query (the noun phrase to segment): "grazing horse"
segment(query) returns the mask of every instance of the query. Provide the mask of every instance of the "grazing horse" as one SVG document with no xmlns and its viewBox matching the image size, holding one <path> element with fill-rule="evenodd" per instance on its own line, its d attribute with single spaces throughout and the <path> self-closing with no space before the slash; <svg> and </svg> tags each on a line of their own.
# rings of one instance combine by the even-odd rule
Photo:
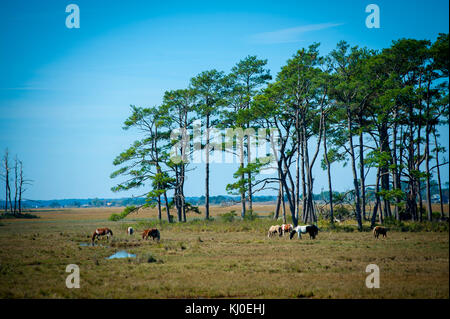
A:
<svg viewBox="0 0 450 319">
<path fill-rule="evenodd" d="M 282 234 L 282 227 L 279 225 L 274 225 L 270 227 L 268 232 L 268 236 L 269 238 L 273 236 L 277 233 L 278 233 L 281 238 Z"/>
<path fill-rule="evenodd" d="M 134 232 L 134 231 L 133 227 L 128 227 L 127 229 L 127 233 L 128 235 L 132 235 Z"/>
<path fill-rule="evenodd" d="M 298 226 L 293 229 L 290 233 L 290 238 L 291 240 L 296 232 L 298 234 L 298 238 L 301 239 L 301 234 L 306 234 L 307 232 L 310 236 L 310 239 L 315 239 L 318 233 L 319 228 L 315 225 L 307 225 L 303 226 Z"/>
<path fill-rule="evenodd" d="M 150 235 L 152 238 L 152 240 L 155 240 L 156 237 L 159 242 L 160 238 L 160 234 L 159 230 L 155 228 L 150 228 L 152 229 L 147 229 L 143 231 L 142 238 L 146 240 L 147 240 Z"/>
<path fill-rule="evenodd" d="M 382 237 L 387 237 L 387 229 L 381 226 L 376 226 L 373 230 L 374 237 L 378 239 L 379 235 L 381 234 L 384 236 Z"/>
<path fill-rule="evenodd" d="M 290 233 L 293 229 L 293 225 L 291 224 L 282 224 L 281 229 L 282 227 L 282 234 L 284 235 L 286 233 Z"/>
<path fill-rule="evenodd" d="M 92 237 L 92 243 L 94 242 L 96 237 L 105 236 L 105 234 L 108 240 L 110 235 L 111 235 L 112 237 L 113 233 L 109 228 L 97 228 L 93 234 Z"/>
</svg>

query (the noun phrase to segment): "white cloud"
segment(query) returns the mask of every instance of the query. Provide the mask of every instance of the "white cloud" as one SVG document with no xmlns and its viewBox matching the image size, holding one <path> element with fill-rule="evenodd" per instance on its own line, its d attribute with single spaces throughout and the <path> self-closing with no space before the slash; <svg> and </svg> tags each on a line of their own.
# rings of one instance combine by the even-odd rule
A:
<svg viewBox="0 0 450 319">
<path fill-rule="evenodd" d="M 265 32 L 252 35 L 251 38 L 252 42 L 257 43 L 264 44 L 287 43 L 304 41 L 299 38 L 302 34 L 309 32 L 332 28 L 342 25 L 342 23 L 323 23 L 321 24 L 313 24 L 283 29 L 269 32 Z"/>
</svg>

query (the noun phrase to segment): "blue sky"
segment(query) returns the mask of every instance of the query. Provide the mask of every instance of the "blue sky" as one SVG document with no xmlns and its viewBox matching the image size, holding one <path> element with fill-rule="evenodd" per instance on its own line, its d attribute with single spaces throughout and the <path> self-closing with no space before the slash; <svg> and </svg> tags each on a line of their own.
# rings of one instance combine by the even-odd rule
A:
<svg viewBox="0 0 450 319">
<path fill-rule="evenodd" d="M 273 77 L 297 50 L 314 42 L 321 42 L 321 54 L 327 54 L 342 39 L 352 44 L 377 49 L 388 47 L 393 40 L 404 37 L 435 40 L 439 32 L 448 33 L 448 1 L 433 0 L 423 1 L 230 1 L 122 1 L 43 1 L 7 0 L 0 3 L 0 150 L 8 149 L 13 157 L 16 153 L 23 161 L 26 176 L 35 181 L 24 197 L 35 199 L 106 197 L 119 197 L 139 194 L 143 191 L 114 194 L 109 189 L 116 183 L 108 177 L 114 169 L 111 161 L 137 137 L 135 133 L 122 131 L 121 126 L 129 111 L 129 105 L 149 106 L 158 105 L 165 90 L 183 88 L 188 85 L 189 79 L 202 71 L 214 68 L 228 72 L 234 64 L 247 55 L 256 55 L 267 60 Z M 211 195 L 225 194 L 225 185 L 232 181 L 233 164 L 222 164 L 219 169 L 213 163 L 211 175 Z M 198 196 L 204 193 L 202 166 L 189 175 L 186 187 L 187 196 Z M 380 7 L 381 29 L 367 29 L 365 7 L 373 2 Z M 66 6 L 73 3 L 80 7 L 80 29 L 69 29 L 65 27 Z M 333 173 L 336 190 L 348 190 L 352 182 L 348 169 L 336 166 Z M 326 188 L 326 177 L 317 163 L 315 187 L 316 192 Z M 442 143 L 448 148 L 448 128 L 442 130 Z M 443 172 L 444 180 L 448 181 L 448 165 Z"/>
</svg>

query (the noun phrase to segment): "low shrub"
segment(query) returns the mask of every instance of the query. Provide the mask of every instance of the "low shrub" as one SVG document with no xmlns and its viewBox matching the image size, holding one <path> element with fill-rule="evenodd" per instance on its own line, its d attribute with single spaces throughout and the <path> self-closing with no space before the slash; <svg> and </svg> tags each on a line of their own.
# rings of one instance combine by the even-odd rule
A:
<svg viewBox="0 0 450 319">
<path fill-rule="evenodd" d="M 28 213 L 1 213 L 0 215 L 0 219 L 33 219 L 40 218 L 39 216 Z"/>
<path fill-rule="evenodd" d="M 252 221 L 258 218 L 258 214 L 254 212 L 252 211 L 254 210 L 248 210 L 244 216 L 244 220 Z"/>
<path fill-rule="evenodd" d="M 220 220 L 224 222 L 230 222 L 234 221 L 237 214 L 235 210 L 232 210 L 232 211 L 225 213 L 219 215 Z"/>
<path fill-rule="evenodd" d="M 111 216 L 110 214 L 109 220 L 112 221 L 118 221 L 123 219 L 127 216 L 132 212 L 136 210 L 136 207 L 134 206 L 127 206 L 120 214 L 114 213 Z"/>
</svg>

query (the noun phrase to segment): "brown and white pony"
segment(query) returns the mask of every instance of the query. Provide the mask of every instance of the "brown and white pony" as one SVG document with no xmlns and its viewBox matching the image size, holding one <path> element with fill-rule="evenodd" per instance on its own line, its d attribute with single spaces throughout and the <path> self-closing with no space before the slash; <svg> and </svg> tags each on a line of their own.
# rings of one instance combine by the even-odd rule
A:
<svg viewBox="0 0 450 319">
<path fill-rule="evenodd" d="M 152 238 L 152 240 L 155 240 L 155 237 L 159 242 L 160 238 L 160 234 L 159 230 L 155 228 L 150 228 L 152 229 L 147 229 L 143 231 L 142 238 L 146 240 L 147 240 L 150 235 Z"/>
<path fill-rule="evenodd" d="M 93 234 L 92 237 L 92 242 L 96 241 L 95 240 L 95 238 L 97 238 L 101 236 L 106 236 L 108 240 L 110 235 L 111 235 L 112 237 L 113 233 L 109 228 L 97 228 Z"/>
<path fill-rule="evenodd" d="M 374 237 L 378 239 L 379 235 L 381 234 L 384 236 L 382 237 L 387 237 L 387 229 L 381 226 L 376 226 L 373 230 Z"/>
<path fill-rule="evenodd" d="M 293 229 L 293 225 L 291 224 L 283 224 L 281 225 L 282 231 L 283 236 L 286 233 L 290 233 Z"/>
</svg>

